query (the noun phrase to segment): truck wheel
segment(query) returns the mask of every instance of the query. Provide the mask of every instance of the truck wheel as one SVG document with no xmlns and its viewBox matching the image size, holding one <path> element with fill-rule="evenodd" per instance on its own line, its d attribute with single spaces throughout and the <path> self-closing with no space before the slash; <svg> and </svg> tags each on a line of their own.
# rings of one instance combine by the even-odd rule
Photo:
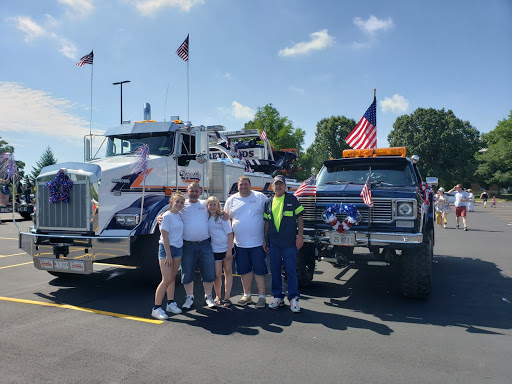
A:
<svg viewBox="0 0 512 384">
<path fill-rule="evenodd" d="M 433 257 L 433 242 L 432 233 L 429 232 L 424 235 L 424 240 L 420 247 L 408 249 L 402 251 L 401 262 L 402 269 L 401 274 L 401 290 L 403 295 L 411 298 L 424 299 L 428 298 L 431 292 L 432 263 Z"/>
<path fill-rule="evenodd" d="M 141 279 L 149 284 L 158 285 L 161 280 L 161 273 L 158 261 L 158 252 L 160 232 L 157 225 L 155 233 L 148 235 L 139 235 L 132 246 L 134 259 L 136 263 L 136 265 L 140 267 L 139 274 Z"/>
<path fill-rule="evenodd" d="M 298 251 L 297 260 L 297 271 L 298 283 L 299 287 L 306 287 L 310 285 L 313 279 L 315 266 L 315 249 L 313 245 L 306 242 L 303 247 Z"/>
<path fill-rule="evenodd" d="M 30 220 L 31 218 L 30 213 L 20 213 L 20 217 L 21 215 L 23 219 L 26 220 Z"/>
</svg>

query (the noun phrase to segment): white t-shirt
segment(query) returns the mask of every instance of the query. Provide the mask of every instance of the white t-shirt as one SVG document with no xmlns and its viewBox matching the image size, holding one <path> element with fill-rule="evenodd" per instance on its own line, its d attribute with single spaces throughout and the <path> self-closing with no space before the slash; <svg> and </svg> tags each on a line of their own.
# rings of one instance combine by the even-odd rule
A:
<svg viewBox="0 0 512 384">
<path fill-rule="evenodd" d="M 208 225 L 208 220 L 209 214 L 207 209 L 205 200 L 199 200 L 195 203 L 191 203 L 187 200 L 184 205 L 183 209 L 180 210 L 180 215 L 183 221 L 184 226 L 183 235 L 183 240 L 190 241 L 202 241 L 209 238 Z"/>
<path fill-rule="evenodd" d="M 457 192 L 455 195 L 455 201 L 454 205 L 457 207 L 467 206 L 467 201 L 461 201 L 461 199 L 467 199 L 468 197 L 468 193 L 464 191 L 460 191 L 462 192 Z"/>
<path fill-rule="evenodd" d="M 170 245 L 180 249 L 183 245 L 183 229 L 184 227 L 183 222 L 179 214 L 176 214 L 170 211 L 166 211 L 163 215 L 162 223 L 160 228 L 168 232 L 169 234 L 168 236 Z M 159 243 L 163 245 L 163 235 L 161 232 Z"/>
<path fill-rule="evenodd" d="M 220 253 L 228 251 L 228 234 L 233 232 L 229 220 L 222 220 L 222 217 L 217 218 L 217 221 L 213 216 L 208 219 L 209 232 L 211 239 L 211 243 L 212 249 L 214 253 Z"/>
<path fill-rule="evenodd" d="M 241 197 L 239 193 L 234 194 L 227 199 L 224 209 L 229 215 L 232 220 L 232 226 L 235 237 L 235 241 L 236 245 L 242 248 L 251 248 L 263 245 L 264 229 L 264 221 L 263 216 L 264 208 L 267 197 L 263 194 L 254 190 L 248 197 Z"/>
</svg>

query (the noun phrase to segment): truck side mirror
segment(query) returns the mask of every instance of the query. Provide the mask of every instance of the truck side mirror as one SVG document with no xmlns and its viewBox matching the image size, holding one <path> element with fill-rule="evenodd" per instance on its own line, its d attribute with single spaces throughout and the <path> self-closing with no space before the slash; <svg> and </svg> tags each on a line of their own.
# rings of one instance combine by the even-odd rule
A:
<svg viewBox="0 0 512 384">
<path fill-rule="evenodd" d="M 438 186 L 438 178 L 436 177 L 427 177 L 426 179 L 426 183 L 430 185 L 431 186 Z"/>
</svg>

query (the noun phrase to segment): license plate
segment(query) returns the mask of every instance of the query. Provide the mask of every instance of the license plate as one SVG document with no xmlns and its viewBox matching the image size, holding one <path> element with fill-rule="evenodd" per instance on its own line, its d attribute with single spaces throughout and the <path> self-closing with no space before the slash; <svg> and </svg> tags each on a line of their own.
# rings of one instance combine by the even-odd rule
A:
<svg viewBox="0 0 512 384">
<path fill-rule="evenodd" d="M 54 267 L 55 269 L 64 270 L 69 270 L 70 268 L 70 266 L 69 261 L 63 260 L 54 260 Z"/>
<path fill-rule="evenodd" d="M 85 272 L 85 262 L 83 261 L 77 260 L 73 260 L 69 262 L 70 268 L 71 271 L 80 272 Z"/>
<path fill-rule="evenodd" d="M 331 244 L 336 245 L 345 245 L 354 246 L 355 244 L 355 234 L 353 233 L 345 233 L 331 232 L 330 234 L 331 240 Z"/>
<path fill-rule="evenodd" d="M 414 221 L 403 221 L 397 220 L 396 223 L 396 227 L 409 228 L 413 228 L 414 226 Z"/>
<path fill-rule="evenodd" d="M 39 258 L 40 267 L 44 269 L 54 269 L 53 260 L 51 259 L 41 258 L 40 260 Z"/>
</svg>

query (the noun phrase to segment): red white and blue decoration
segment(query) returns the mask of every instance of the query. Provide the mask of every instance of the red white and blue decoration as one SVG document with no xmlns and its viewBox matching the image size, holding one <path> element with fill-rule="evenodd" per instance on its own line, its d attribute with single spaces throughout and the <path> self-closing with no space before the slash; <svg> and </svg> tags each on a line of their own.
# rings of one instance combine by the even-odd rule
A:
<svg viewBox="0 0 512 384">
<path fill-rule="evenodd" d="M 0 177 L 5 177 L 5 179 L 9 179 L 10 180 L 14 178 L 16 179 L 18 176 L 16 163 L 13 154 L 8 152 L 4 152 L 0 157 Z"/>
<path fill-rule="evenodd" d="M 336 231 L 339 233 L 343 233 L 351 228 L 355 224 L 359 223 L 361 219 L 361 215 L 354 204 L 333 204 L 328 206 L 322 215 L 322 219 L 332 227 Z M 346 218 L 341 222 L 337 221 L 336 214 L 345 214 Z"/>
<path fill-rule="evenodd" d="M 54 180 L 49 182 L 45 184 L 50 192 L 49 202 L 53 204 L 60 202 L 68 203 L 70 198 L 70 192 L 74 184 L 74 183 L 64 172 L 64 170 L 60 170 L 55 177 Z"/>
<path fill-rule="evenodd" d="M 430 205 L 429 196 L 432 192 L 432 191 L 430 187 L 427 183 L 420 182 L 419 188 L 419 192 L 422 202 L 428 206 Z"/>
<path fill-rule="evenodd" d="M 149 147 L 147 144 L 143 144 L 133 153 L 136 157 L 135 161 L 131 167 L 132 169 L 131 174 L 137 174 L 142 172 L 144 177 L 148 169 L 149 151 Z"/>
</svg>

